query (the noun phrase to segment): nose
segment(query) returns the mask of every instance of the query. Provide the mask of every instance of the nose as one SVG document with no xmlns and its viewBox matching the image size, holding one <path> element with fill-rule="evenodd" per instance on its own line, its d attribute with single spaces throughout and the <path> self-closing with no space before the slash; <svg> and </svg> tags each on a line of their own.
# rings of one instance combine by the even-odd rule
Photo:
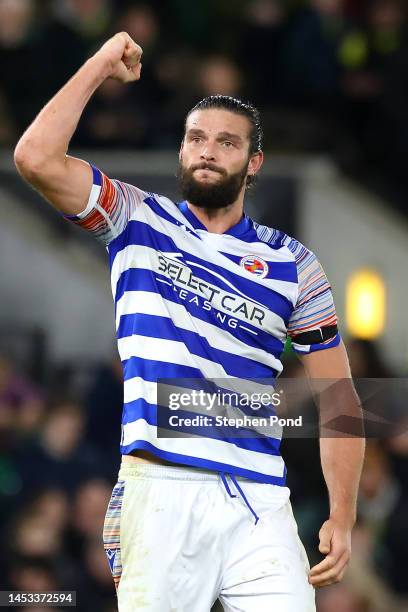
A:
<svg viewBox="0 0 408 612">
<path fill-rule="evenodd" d="M 214 148 L 212 144 L 208 142 L 207 141 L 204 145 L 200 155 L 200 159 L 204 161 L 215 161 L 215 157 Z"/>
</svg>

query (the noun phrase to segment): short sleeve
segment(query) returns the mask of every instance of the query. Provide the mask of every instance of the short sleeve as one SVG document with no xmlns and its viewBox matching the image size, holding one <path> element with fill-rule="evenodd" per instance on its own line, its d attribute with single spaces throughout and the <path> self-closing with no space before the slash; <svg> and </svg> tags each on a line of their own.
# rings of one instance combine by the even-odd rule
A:
<svg viewBox="0 0 408 612">
<path fill-rule="evenodd" d="M 124 231 L 131 217 L 143 201 L 147 194 L 136 187 L 117 180 L 110 179 L 97 168 L 91 165 L 93 173 L 93 183 L 86 209 L 77 215 L 64 215 L 65 219 L 73 222 L 92 234 L 100 241 L 107 245 Z"/>
<path fill-rule="evenodd" d="M 292 248 L 296 259 L 298 278 L 298 295 L 295 307 L 289 321 L 287 331 L 288 335 L 291 339 L 295 352 L 305 354 L 334 347 L 340 343 L 340 337 L 337 326 L 338 321 L 335 308 L 331 287 L 321 265 L 314 254 L 296 241 L 292 241 Z"/>
</svg>

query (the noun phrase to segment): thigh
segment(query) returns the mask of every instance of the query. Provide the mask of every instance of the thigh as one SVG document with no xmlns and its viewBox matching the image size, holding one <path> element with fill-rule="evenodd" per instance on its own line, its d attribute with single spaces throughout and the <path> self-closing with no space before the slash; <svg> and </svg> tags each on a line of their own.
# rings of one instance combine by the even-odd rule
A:
<svg viewBox="0 0 408 612">
<path fill-rule="evenodd" d="M 314 589 L 308 582 L 309 565 L 306 553 L 297 533 L 297 528 L 289 502 L 277 511 L 263 513 L 257 526 L 253 526 L 241 536 L 241 542 L 236 542 L 235 549 L 231 551 L 229 563 L 225 576 L 220 598 L 224 610 L 230 612 L 315 612 Z"/>
<path fill-rule="evenodd" d="M 208 546 L 203 546 L 203 538 L 192 523 L 197 505 L 198 487 L 189 484 L 141 478 L 119 481 L 114 489 L 105 519 L 104 538 L 105 548 L 117 590 L 119 612 L 132 612 L 139 610 L 154 612 L 168 612 L 175 610 L 182 612 L 209 612 L 215 597 L 215 569 L 209 565 Z M 207 571 L 207 580 L 203 580 L 203 569 Z"/>
</svg>

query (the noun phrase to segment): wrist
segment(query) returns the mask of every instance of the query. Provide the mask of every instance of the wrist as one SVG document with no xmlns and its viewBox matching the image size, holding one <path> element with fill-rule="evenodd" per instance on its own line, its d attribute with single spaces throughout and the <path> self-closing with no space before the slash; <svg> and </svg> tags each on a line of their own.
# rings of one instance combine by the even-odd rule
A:
<svg viewBox="0 0 408 612">
<path fill-rule="evenodd" d="M 356 512 L 352 510 L 348 509 L 334 509 L 330 511 L 330 518 L 346 528 L 352 529 L 356 521 Z"/>
<path fill-rule="evenodd" d="M 88 66 L 94 70 L 98 81 L 98 85 L 103 82 L 113 74 L 114 68 L 113 64 L 110 59 L 110 58 L 100 52 L 98 52 L 92 56 L 85 62 L 84 66 Z"/>
</svg>

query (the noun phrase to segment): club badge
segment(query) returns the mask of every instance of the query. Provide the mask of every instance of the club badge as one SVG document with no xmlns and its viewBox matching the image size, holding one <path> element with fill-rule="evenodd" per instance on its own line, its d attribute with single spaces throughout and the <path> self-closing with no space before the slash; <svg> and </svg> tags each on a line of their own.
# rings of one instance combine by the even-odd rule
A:
<svg viewBox="0 0 408 612">
<path fill-rule="evenodd" d="M 248 255 L 243 257 L 240 261 L 240 265 L 246 270 L 251 273 L 254 274 L 260 278 L 264 278 L 268 273 L 268 264 L 264 260 L 257 256 L 252 255 Z"/>
</svg>

